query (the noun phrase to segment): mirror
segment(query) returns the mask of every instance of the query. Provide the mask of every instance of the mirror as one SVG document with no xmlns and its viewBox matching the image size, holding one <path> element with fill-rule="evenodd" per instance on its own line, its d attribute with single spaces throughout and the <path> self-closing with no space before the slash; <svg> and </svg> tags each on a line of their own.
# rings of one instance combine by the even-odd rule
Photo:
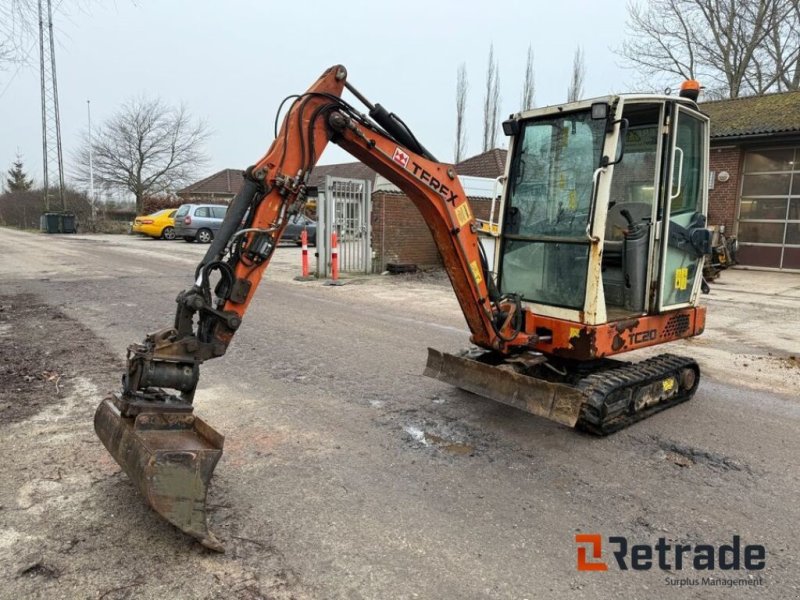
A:
<svg viewBox="0 0 800 600">
<path fill-rule="evenodd" d="M 606 154 L 601 159 L 600 166 L 603 167 L 620 163 L 624 156 L 626 140 L 629 127 L 629 123 L 628 119 L 624 118 L 619 120 L 609 122 L 609 130 L 613 130 L 613 126 L 617 124 L 621 124 L 617 147 L 617 155 L 612 162 Z"/>
</svg>

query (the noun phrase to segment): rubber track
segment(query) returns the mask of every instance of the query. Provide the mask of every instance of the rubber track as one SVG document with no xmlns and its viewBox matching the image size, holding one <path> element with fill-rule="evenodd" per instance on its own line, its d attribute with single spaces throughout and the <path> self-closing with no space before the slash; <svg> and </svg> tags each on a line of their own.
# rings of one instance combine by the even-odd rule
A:
<svg viewBox="0 0 800 600">
<path fill-rule="evenodd" d="M 623 366 L 593 373 L 580 380 L 576 385 L 587 397 L 576 427 L 600 436 L 608 435 L 661 411 L 686 401 L 694 395 L 700 379 L 699 365 L 691 358 L 668 354 L 663 354 L 638 363 L 629 363 Z M 685 390 L 666 400 L 635 413 L 631 413 L 627 402 L 611 402 L 611 397 L 622 390 L 634 390 L 671 376 L 681 382 L 681 371 L 687 367 L 695 369 L 696 375 L 694 386 L 690 390 Z M 630 398 L 632 394 L 625 394 L 625 398 Z"/>
</svg>

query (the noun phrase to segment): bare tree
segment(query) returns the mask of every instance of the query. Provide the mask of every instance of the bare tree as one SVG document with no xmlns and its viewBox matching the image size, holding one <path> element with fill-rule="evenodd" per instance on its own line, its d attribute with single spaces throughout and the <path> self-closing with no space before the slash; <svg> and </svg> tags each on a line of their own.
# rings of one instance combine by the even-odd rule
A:
<svg viewBox="0 0 800 600">
<path fill-rule="evenodd" d="M 93 132 L 91 149 L 95 179 L 105 187 L 131 193 L 135 196 L 137 211 L 141 210 L 145 197 L 169 191 L 188 183 L 196 172 L 207 160 L 202 147 L 209 134 L 205 123 L 192 119 L 185 106 L 169 107 L 159 100 L 139 98 L 128 102 L 113 116 Z M 89 182 L 89 144 L 86 138 L 76 157 L 78 167 L 74 177 L 82 182 Z"/>
<path fill-rule="evenodd" d="M 0 5 L 0 68 L 3 64 L 28 62 L 32 55 L 36 57 L 39 25 L 38 6 L 39 0 L 1 0 Z M 53 12 L 63 16 L 67 16 L 78 11 L 86 10 L 94 0 L 51 0 Z"/>
<path fill-rule="evenodd" d="M 528 110 L 534 107 L 535 89 L 534 58 L 533 50 L 531 45 L 529 45 L 527 56 L 526 68 L 521 99 L 521 110 L 523 111 Z"/>
<path fill-rule="evenodd" d="M 578 46 L 574 54 L 572 72 L 567 94 L 567 102 L 573 102 L 582 98 L 584 91 L 585 67 L 583 52 L 581 46 Z"/>
<path fill-rule="evenodd" d="M 34 46 L 32 45 L 37 31 L 38 23 L 38 12 L 36 0 L 6 0 L 0 4 L 0 65 L 24 61 Z"/>
<path fill-rule="evenodd" d="M 494 55 L 493 44 L 490 43 L 486 80 L 484 103 L 483 142 L 483 152 L 487 151 L 495 147 L 497 138 L 497 131 L 499 120 L 499 106 L 500 102 L 499 87 L 499 67 L 496 59 Z"/>
<path fill-rule="evenodd" d="M 457 74 L 456 95 L 456 134 L 454 158 L 454 162 L 458 163 L 463 160 L 467 142 L 466 130 L 465 113 L 468 88 L 468 81 L 465 63 L 461 63 L 458 68 Z"/>
<path fill-rule="evenodd" d="M 646 5 L 630 4 L 628 11 L 628 37 L 619 51 L 631 68 L 636 68 L 646 77 L 663 82 L 678 77 L 700 79 L 710 97 L 731 97 L 800 88 L 800 11 L 797 0 L 649 0 Z"/>
</svg>

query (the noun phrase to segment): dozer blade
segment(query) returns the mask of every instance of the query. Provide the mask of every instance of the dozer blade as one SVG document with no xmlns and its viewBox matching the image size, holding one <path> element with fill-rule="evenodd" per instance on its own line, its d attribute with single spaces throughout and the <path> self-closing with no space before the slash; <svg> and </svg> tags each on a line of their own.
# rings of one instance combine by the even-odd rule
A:
<svg viewBox="0 0 800 600">
<path fill-rule="evenodd" d="M 135 417 L 123 417 L 112 398 L 106 398 L 98 407 L 94 420 L 96 433 L 112 456 L 136 485 L 150 506 L 165 519 L 183 531 L 199 540 L 205 546 L 220 553 L 225 547 L 208 529 L 205 505 L 209 481 L 222 452 L 224 437 L 191 413 L 167 412 L 142 412 Z"/>
<path fill-rule="evenodd" d="M 582 392 L 570 386 L 546 381 L 467 358 L 459 357 L 429 348 L 425 375 L 445 382 L 465 390 L 571 427 L 575 426 L 586 398 Z"/>
</svg>

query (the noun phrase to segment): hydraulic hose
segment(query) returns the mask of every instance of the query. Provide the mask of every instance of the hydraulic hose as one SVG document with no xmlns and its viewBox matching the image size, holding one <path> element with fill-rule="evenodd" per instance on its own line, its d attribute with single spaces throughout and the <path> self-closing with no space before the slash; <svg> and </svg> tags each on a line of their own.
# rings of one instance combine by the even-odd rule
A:
<svg viewBox="0 0 800 600">
<path fill-rule="evenodd" d="M 221 226 L 199 266 L 201 267 L 220 259 L 230 239 L 239 228 L 248 210 L 252 204 L 253 197 L 262 191 L 261 184 L 245 175 L 244 184 L 229 206 Z"/>
</svg>

